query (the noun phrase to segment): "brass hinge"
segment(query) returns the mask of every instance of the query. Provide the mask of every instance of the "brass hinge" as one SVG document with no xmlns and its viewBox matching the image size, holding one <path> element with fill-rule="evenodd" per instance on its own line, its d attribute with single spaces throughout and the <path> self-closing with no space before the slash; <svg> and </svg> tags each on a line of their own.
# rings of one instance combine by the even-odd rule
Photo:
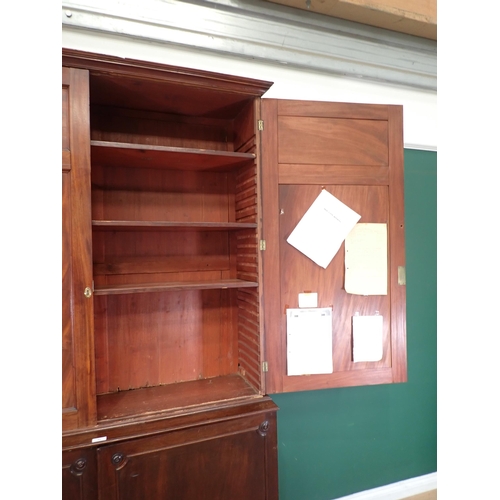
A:
<svg viewBox="0 0 500 500">
<path fill-rule="evenodd" d="M 262 371 L 264 372 L 268 372 L 268 363 L 269 362 L 265 361 L 263 362 L 262 363 Z"/>
<path fill-rule="evenodd" d="M 264 240 L 260 240 L 259 245 L 259 249 L 262 251 L 266 250 L 266 241 Z"/>
<path fill-rule="evenodd" d="M 406 274 L 405 267 L 403 266 L 398 266 L 398 284 L 401 285 L 406 285 Z"/>
<path fill-rule="evenodd" d="M 258 120 L 258 129 L 259 131 L 263 131 L 264 129 L 264 121 L 262 120 Z"/>
</svg>

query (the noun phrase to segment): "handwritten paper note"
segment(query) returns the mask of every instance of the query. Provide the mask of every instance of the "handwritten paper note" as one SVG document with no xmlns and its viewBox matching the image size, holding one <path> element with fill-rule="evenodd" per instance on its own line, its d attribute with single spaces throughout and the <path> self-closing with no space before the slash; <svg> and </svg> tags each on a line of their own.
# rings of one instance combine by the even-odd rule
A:
<svg viewBox="0 0 500 500">
<path fill-rule="evenodd" d="M 345 240 L 345 289 L 347 293 L 362 295 L 387 295 L 387 225 L 383 223 L 357 223 L 347 236 Z"/>
<path fill-rule="evenodd" d="M 362 217 L 327 191 L 323 189 L 299 222 L 286 241 L 317 264 L 326 269 L 337 252 L 347 235 L 358 221 Z"/>
</svg>

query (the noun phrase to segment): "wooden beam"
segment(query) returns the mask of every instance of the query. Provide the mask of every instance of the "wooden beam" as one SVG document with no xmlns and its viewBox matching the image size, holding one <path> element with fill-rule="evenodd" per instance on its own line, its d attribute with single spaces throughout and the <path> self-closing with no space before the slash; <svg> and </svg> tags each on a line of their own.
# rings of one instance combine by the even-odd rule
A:
<svg viewBox="0 0 500 500">
<path fill-rule="evenodd" d="M 434 40 L 437 40 L 437 11 L 436 0 L 267 0 L 271 2 L 316 13 L 369 25 Z"/>
</svg>

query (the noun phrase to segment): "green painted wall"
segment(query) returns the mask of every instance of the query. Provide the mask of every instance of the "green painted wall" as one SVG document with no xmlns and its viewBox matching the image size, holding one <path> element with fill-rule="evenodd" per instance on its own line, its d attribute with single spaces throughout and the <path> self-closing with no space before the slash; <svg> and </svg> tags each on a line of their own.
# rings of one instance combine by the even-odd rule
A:
<svg viewBox="0 0 500 500">
<path fill-rule="evenodd" d="M 273 400 L 279 405 L 278 420 L 279 475 L 280 500 L 330 500 L 364 490 L 437 471 L 436 400 L 437 353 L 436 344 L 437 301 L 436 292 L 436 228 L 437 156 L 435 152 L 405 150 L 405 201 L 406 237 L 408 382 L 404 384 L 358 387 L 273 395 Z"/>
</svg>

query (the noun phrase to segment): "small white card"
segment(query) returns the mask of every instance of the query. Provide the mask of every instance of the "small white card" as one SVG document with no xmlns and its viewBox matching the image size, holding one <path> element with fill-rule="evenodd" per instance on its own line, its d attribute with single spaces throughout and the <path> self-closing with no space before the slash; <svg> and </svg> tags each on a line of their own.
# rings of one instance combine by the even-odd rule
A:
<svg viewBox="0 0 500 500">
<path fill-rule="evenodd" d="M 317 307 L 318 303 L 318 295 L 317 293 L 309 292 L 305 292 L 303 293 L 299 293 L 298 296 L 298 302 L 299 308 L 313 308 Z"/>
<path fill-rule="evenodd" d="M 380 361 L 383 356 L 383 317 L 380 315 L 375 315 L 371 316 L 352 316 L 353 340 L 353 362 L 373 362 Z"/>
</svg>

